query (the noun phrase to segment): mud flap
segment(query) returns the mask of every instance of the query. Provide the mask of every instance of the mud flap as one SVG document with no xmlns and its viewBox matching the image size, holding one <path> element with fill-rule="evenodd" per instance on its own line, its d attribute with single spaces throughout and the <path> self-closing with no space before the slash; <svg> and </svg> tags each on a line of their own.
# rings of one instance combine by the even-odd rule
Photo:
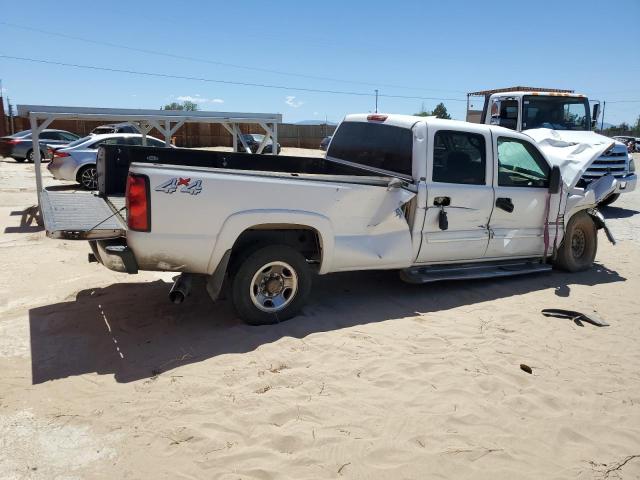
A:
<svg viewBox="0 0 640 480">
<path fill-rule="evenodd" d="M 225 253 L 214 272 L 207 277 L 206 285 L 206 289 L 211 299 L 215 302 L 219 296 L 226 276 L 228 264 L 231 256 L 231 248 L 225 252 Z"/>
<path fill-rule="evenodd" d="M 616 245 L 616 241 L 613 235 L 609 229 L 606 224 L 605 219 L 601 212 L 596 209 L 590 209 L 586 211 L 590 216 L 598 229 L 603 229 L 606 235 L 608 240 L 614 245 Z"/>
</svg>

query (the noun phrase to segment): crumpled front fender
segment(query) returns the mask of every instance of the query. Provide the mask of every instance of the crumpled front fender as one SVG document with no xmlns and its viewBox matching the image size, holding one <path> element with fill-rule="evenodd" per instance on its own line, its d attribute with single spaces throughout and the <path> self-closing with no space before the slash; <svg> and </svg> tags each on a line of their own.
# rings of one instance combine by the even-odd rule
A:
<svg viewBox="0 0 640 480">
<path fill-rule="evenodd" d="M 603 215 L 600 211 L 595 208 L 586 210 L 590 216 L 594 222 L 594 223 L 598 229 L 603 229 L 609 241 L 614 245 L 617 243 L 613 235 L 607 226 L 605 219 Z"/>
</svg>

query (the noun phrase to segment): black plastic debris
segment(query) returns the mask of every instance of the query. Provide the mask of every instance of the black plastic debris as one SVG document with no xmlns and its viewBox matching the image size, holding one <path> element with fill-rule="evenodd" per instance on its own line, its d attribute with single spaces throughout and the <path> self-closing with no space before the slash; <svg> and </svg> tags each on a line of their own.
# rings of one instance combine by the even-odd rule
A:
<svg viewBox="0 0 640 480">
<path fill-rule="evenodd" d="M 547 317 L 553 317 L 567 319 L 574 321 L 577 325 L 582 326 L 582 322 L 586 322 L 598 327 L 602 327 L 609 326 L 609 324 L 593 313 L 587 315 L 580 312 L 562 309 L 544 309 L 540 312 Z"/>
</svg>

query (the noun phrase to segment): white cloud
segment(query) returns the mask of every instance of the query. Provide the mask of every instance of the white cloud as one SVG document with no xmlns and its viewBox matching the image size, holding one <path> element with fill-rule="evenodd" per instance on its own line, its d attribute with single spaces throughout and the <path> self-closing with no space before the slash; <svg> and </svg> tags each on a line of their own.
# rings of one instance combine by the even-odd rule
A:
<svg viewBox="0 0 640 480">
<path fill-rule="evenodd" d="M 177 100 L 182 102 L 187 101 L 193 102 L 199 104 L 208 104 L 206 103 L 215 104 L 220 104 L 224 103 L 224 100 L 220 98 L 209 98 L 203 97 L 198 94 L 194 95 L 196 96 L 186 95 L 176 96 Z"/>
<path fill-rule="evenodd" d="M 295 101 L 296 97 L 294 96 L 286 96 L 285 103 L 291 107 L 294 108 L 299 108 L 304 103 L 301 101 Z"/>
</svg>

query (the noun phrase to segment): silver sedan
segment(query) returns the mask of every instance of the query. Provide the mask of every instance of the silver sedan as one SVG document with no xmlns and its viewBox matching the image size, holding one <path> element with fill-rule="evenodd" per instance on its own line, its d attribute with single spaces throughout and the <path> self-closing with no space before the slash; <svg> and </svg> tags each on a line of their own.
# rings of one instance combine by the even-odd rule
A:
<svg viewBox="0 0 640 480">
<path fill-rule="evenodd" d="M 62 148 L 52 151 L 53 157 L 47 168 L 55 179 L 76 181 L 86 189 L 93 190 L 97 189 L 97 175 L 96 162 L 98 147 L 102 145 L 142 145 L 142 134 L 127 134 L 117 133 L 111 134 L 91 135 L 80 139 Z M 165 142 L 147 135 L 147 145 L 154 147 L 165 147 Z"/>
<path fill-rule="evenodd" d="M 33 148 L 31 130 L 25 130 L 6 137 L 0 138 L 0 156 L 12 157 L 18 162 L 23 162 L 26 160 L 33 163 Z M 41 159 L 45 159 L 47 145 L 55 146 L 68 144 L 75 141 L 80 138 L 78 135 L 63 130 L 45 129 L 40 134 Z"/>
</svg>

